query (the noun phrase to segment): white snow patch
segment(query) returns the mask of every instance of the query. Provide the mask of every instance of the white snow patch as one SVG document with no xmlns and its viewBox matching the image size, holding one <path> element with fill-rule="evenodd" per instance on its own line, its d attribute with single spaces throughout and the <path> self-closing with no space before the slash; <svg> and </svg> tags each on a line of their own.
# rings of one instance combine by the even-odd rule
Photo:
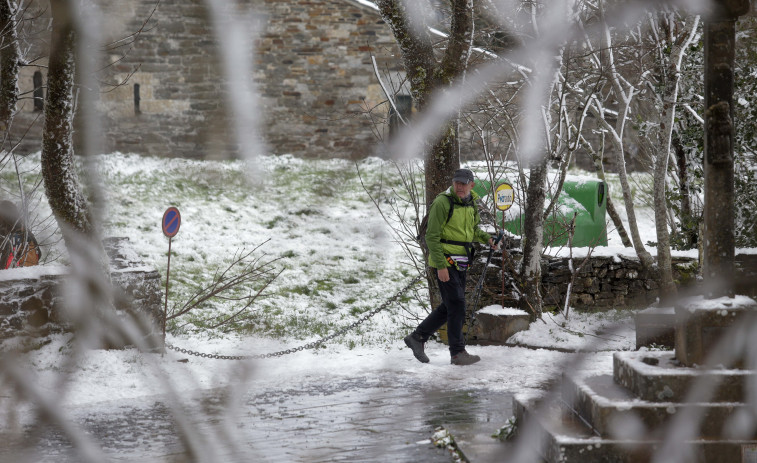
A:
<svg viewBox="0 0 757 463">
<path fill-rule="evenodd" d="M 492 305 L 484 307 L 477 312 L 480 313 L 498 316 L 509 316 L 528 315 L 528 313 L 520 309 L 500 306 L 498 305 Z"/>
</svg>

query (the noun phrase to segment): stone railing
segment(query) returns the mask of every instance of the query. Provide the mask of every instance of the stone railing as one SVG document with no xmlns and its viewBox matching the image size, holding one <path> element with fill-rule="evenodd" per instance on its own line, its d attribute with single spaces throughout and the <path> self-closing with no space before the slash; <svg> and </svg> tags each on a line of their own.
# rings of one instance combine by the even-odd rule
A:
<svg viewBox="0 0 757 463">
<path fill-rule="evenodd" d="M 585 257 L 573 258 L 573 268 L 577 270 L 571 289 L 570 306 L 580 310 L 605 310 L 615 308 L 644 308 L 656 301 L 659 293 L 659 273 L 655 264 L 646 270 L 636 257 L 631 254 L 609 256 L 592 256 L 587 262 Z M 517 300 L 510 289 L 513 284 L 511 269 L 519 269 L 521 256 L 515 252 L 505 262 L 505 298 L 502 297 L 502 255 L 493 258 L 487 273 L 479 307 L 491 305 L 517 306 Z M 553 257 L 545 256 L 542 260 L 542 296 L 546 307 L 562 307 L 565 302 L 565 295 L 572 277 L 568 257 Z M 737 294 L 757 296 L 757 254 L 740 253 L 735 256 L 736 272 L 735 289 Z M 673 279 L 680 288 L 690 288 L 695 294 L 699 271 L 699 258 L 682 255 L 673 255 Z M 477 281 L 483 260 L 481 256 L 472 270 L 469 280 L 470 291 Z"/>
<path fill-rule="evenodd" d="M 645 269 L 633 254 L 609 255 L 573 258 L 572 268 L 576 270 L 574 278 L 568 257 L 543 257 L 542 262 L 542 294 L 545 310 L 563 307 L 568 286 L 572 279 L 570 306 L 576 310 L 599 311 L 614 309 L 638 309 L 650 307 L 657 299 L 659 292 L 659 273 L 656 266 Z M 520 306 L 515 288 L 519 286 L 512 276 L 519 270 L 521 257 L 517 251 L 513 251 L 505 261 L 504 280 L 502 267 L 503 261 L 501 255 L 493 259 L 485 280 L 475 315 L 468 313 L 473 319 L 468 342 L 479 344 L 503 344 L 513 333 L 528 328 L 529 312 L 509 309 Z M 636 314 L 637 346 L 654 344 L 673 347 L 675 316 L 672 308 L 664 309 L 649 308 Z M 742 253 L 735 256 L 736 277 L 734 283 L 736 294 L 757 297 L 757 253 Z M 698 289 L 699 258 L 679 255 L 673 257 L 673 277 L 680 289 L 685 289 L 688 294 L 696 294 Z M 486 258 L 479 256 L 471 270 L 468 280 L 468 291 L 474 291 Z M 491 306 L 501 305 L 508 308 L 500 309 Z"/>
<path fill-rule="evenodd" d="M 0 341 L 16 336 L 44 336 L 51 333 L 66 331 L 72 329 L 63 317 L 64 292 L 70 277 L 68 268 L 64 266 L 45 265 L 0 271 Z M 105 240 L 104 244 L 111 261 L 111 280 L 113 284 L 115 309 L 122 313 L 146 315 L 148 331 L 156 328 L 162 319 L 162 294 L 160 276 L 156 270 L 141 263 L 137 255 L 131 248 L 128 238 L 110 238 Z"/>
</svg>

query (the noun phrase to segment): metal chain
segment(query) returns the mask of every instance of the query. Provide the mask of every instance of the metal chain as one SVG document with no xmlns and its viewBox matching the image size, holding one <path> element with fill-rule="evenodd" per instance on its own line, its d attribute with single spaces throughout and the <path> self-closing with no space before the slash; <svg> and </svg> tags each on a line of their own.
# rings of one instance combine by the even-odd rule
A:
<svg viewBox="0 0 757 463">
<path fill-rule="evenodd" d="M 189 355 L 207 358 L 227 360 L 241 360 L 260 359 L 278 357 L 304 350 L 313 349 L 355 328 L 385 309 L 398 299 L 426 275 L 419 275 L 403 288 L 378 307 L 372 310 L 356 321 L 349 325 L 338 330 L 331 334 L 320 339 L 298 347 L 276 352 L 264 354 L 237 356 L 232 356 L 202 353 L 178 347 L 166 342 L 165 347 L 172 350 Z"/>
</svg>

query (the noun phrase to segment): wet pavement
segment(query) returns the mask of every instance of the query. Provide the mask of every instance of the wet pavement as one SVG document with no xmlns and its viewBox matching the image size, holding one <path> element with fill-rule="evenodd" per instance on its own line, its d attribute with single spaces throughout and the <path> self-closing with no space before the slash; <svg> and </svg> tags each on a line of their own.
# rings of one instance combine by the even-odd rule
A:
<svg viewBox="0 0 757 463">
<path fill-rule="evenodd" d="M 307 462 L 451 462 L 452 458 L 447 450 L 435 447 L 430 440 L 435 428 L 442 425 L 461 434 L 473 456 L 476 448 L 494 443 L 487 451 L 500 448 L 490 436 L 511 416 L 511 394 L 481 390 L 451 391 L 424 388 L 402 381 L 402 386 L 371 382 L 363 378 L 352 378 L 280 391 L 247 392 L 230 412 L 224 390 L 209 391 L 200 398 L 185 406 L 185 419 L 175 420 L 165 400 L 159 399 L 94 404 L 90 410 L 79 410 L 74 414 L 76 422 L 101 449 L 107 461 L 169 462 L 206 461 Z M 81 462 L 81 455 L 59 429 L 49 427 L 41 429 L 28 430 L 20 436 L 0 436 L 0 462 Z M 182 439 L 181 428 L 190 429 L 188 439 Z"/>
</svg>

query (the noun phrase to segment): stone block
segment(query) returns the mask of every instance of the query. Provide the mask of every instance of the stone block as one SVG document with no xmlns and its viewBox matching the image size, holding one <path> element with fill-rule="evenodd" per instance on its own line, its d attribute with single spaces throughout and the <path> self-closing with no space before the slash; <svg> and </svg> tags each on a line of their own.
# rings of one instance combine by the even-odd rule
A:
<svg viewBox="0 0 757 463">
<path fill-rule="evenodd" d="M 18 310 L 18 303 L 11 301 L 0 301 L 0 318 L 12 315 L 14 313 Z"/>
<path fill-rule="evenodd" d="M 47 324 L 49 320 L 49 316 L 48 312 L 46 308 L 40 306 L 34 310 L 30 311 L 26 321 L 31 327 L 38 328 L 43 326 Z"/>
<path fill-rule="evenodd" d="M 67 268 L 59 266 L 44 266 L 33 269 L 37 278 L 28 278 L 29 269 L 15 269 L 7 271 L 6 277 L 18 273 L 19 279 L 6 278 L 0 287 L 0 340 L 19 335 L 39 336 L 52 331 L 58 332 L 72 329 L 62 320 L 63 297 L 61 293 L 69 278 Z M 162 319 L 162 293 L 159 274 L 154 269 L 146 268 L 138 259 L 137 253 L 130 249 L 127 238 L 119 238 L 112 242 L 106 241 L 105 246 L 111 257 L 111 277 L 116 293 L 117 309 L 133 316 L 147 315 L 147 321 L 142 325 L 146 335 L 155 332 L 156 322 Z"/>
<path fill-rule="evenodd" d="M 28 298 L 33 296 L 37 292 L 33 284 L 33 280 L 27 280 L 23 281 L 20 289 L 17 294 L 20 299 Z"/>
<path fill-rule="evenodd" d="M 14 316 L 8 319 L 9 325 L 12 331 L 18 332 L 18 331 L 22 330 L 24 324 L 22 319 L 18 316 Z"/>
<path fill-rule="evenodd" d="M 504 309 L 499 309 L 489 310 L 485 309 L 476 313 L 469 337 L 469 341 L 473 344 L 504 344 L 511 336 L 520 331 L 527 330 L 530 322 L 528 313 L 517 309 L 506 308 Z"/>
<path fill-rule="evenodd" d="M 709 300 L 700 296 L 681 300 L 675 308 L 676 318 L 676 333 L 675 342 L 676 358 L 685 366 L 704 365 L 707 360 L 707 355 L 717 344 L 730 327 L 741 321 L 752 320 L 757 316 L 757 302 L 750 298 L 743 296 L 732 298 L 725 297 Z M 738 365 L 739 359 L 734 359 L 735 365 Z"/>
<path fill-rule="evenodd" d="M 25 312 L 34 312 L 46 308 L 43 301 L 40 297 L 31 297 L 22 301 L 20 307 L 21 310 Z"/>
</svg>

